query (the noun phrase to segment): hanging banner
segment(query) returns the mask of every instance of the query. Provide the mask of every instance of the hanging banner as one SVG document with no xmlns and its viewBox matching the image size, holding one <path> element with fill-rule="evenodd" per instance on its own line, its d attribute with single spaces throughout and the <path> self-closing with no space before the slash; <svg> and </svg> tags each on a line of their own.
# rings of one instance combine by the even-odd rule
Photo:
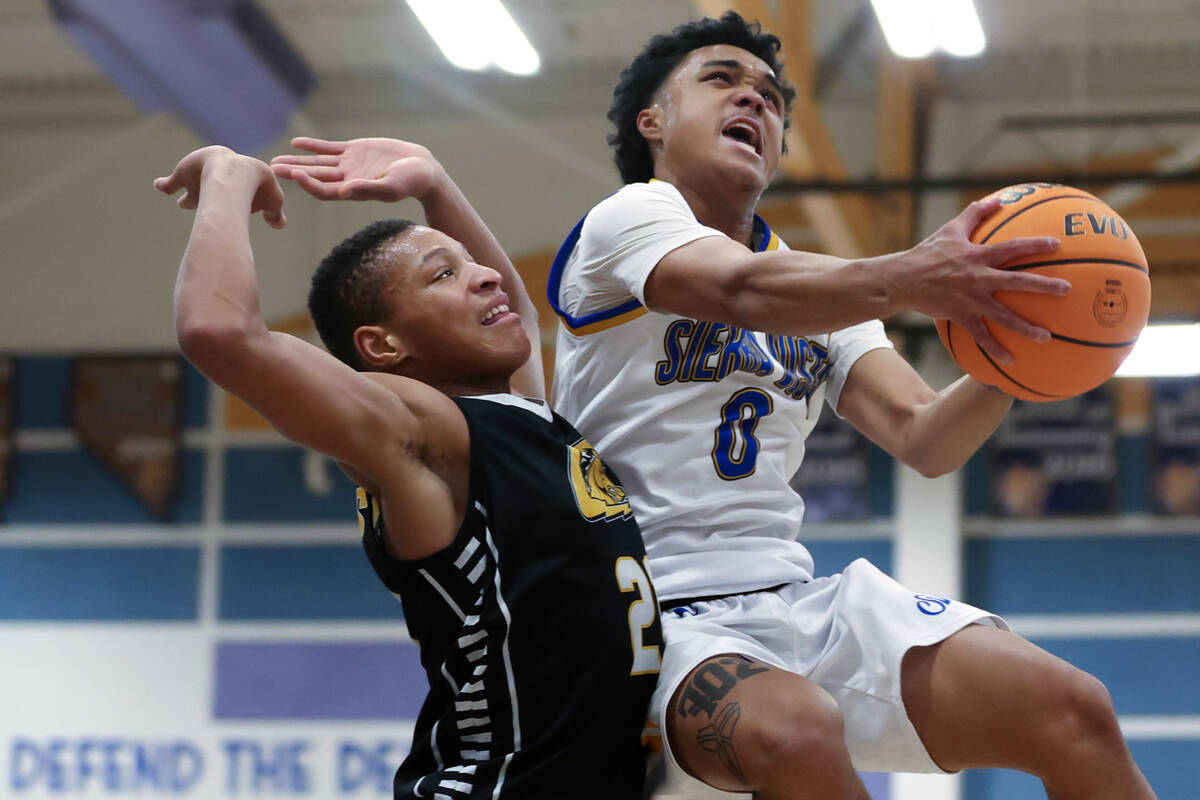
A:
<svg viewBox="0 0 1200 800">
<path fill-rule="evenodd" d="M 176 491 L 179 446 L 180 367 L 176 356 L 140 356 L 136 357 L 90 357 L 75 359 L 72 385 L 74 426 L 84 447 L 116 474 L 157 518 L 166 518 Z"/>
<path fill-rule="evenodd" d="M 1103 386 L 1076 398 L 1050 403 L 1016 402 L 1003 423 L 992 438 L 989 461 L 993 513 L 1007 517 L 1082 516 L 1107 514 L 1116 511 L 1116 479 L 1117 475 L 1115 405 L 1111 389 Z"/>
<path fill-rule="evenodd" d="M 1193 378 L 1157 379 L 1152 385 L 1153 415 L 1151 449 L 1153 510 L 1159 514 L 1190 516 L 1200 515 L 1200 380 Z"/>
<path fill-rule="evenodd" d="M 0 357 L 0 500 L 7 499 L 9 490 L 11 457 L 14 447 L 12 428 L 12 402 L 13 366 L 12 359 L 8 357 Z"/>
<path fill-rule="evenodd" d="M 805 500 L 805 521 L 838 521 L 861 520 L 870 517 L 869 455 L 866 439 L 847 423 L 828 410 L 824 410 L 806 442 L 803 464 L 791 484 Z"/>
</svg>

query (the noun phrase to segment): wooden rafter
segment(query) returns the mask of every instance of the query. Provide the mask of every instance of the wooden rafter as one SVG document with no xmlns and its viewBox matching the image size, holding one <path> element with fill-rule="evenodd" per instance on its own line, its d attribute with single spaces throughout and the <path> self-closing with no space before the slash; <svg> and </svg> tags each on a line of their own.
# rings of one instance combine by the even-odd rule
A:
<svg viewBox="0 0 1200 800">
<path fill-rule="evenodd" d="M 934 74 L 930 61 L 898 58 L 882 45 L 879 55 L 877 112 L 876 117 L 876 151 L 878 172 L 882 179 L 907 179 L 916 176 L 918 144 L 918 92 L 929 89 Z M 910 192 L 889 192 L 880 197 L 877 209 L 880 250 L 895 251 L 912 246 L 916 197 Z"/>
<path fill-rule="evenodd" d="M 797 95 L 788 142 L 788 151 L 781 166 L 782 173 L 792 179 L 844 179 L 847 173 L 836 144 L 823 118 L 813 90 L 814 54 L 811 37 L 812 27 L 812 0 L 791 0 L 780 4 L 780 13 L 772 29 L 780 38 L 789 76 L 796 84 Z M 871 210 L 869 201 L 862 197 L 810 194 L 800 196 L 798 201 L 808 217 L 824 250 L 845 257 L 866 256 L 876 249 L 871 234 Z"/>
</svg>

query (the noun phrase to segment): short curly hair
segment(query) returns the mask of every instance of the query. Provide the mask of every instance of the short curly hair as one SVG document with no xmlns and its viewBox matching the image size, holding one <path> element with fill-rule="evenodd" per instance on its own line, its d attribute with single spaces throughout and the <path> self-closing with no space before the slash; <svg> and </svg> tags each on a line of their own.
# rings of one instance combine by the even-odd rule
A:
<svg viewBox="0 0 1200 800">
<path fill-rule="evenodd" d="M 361 326 L 379 323 L 387 317 L 390 310 L 385 300 L 384 289 L 391 274 L 390 264 L 382 256 L 387 244 L 411 229 L 417 224 L 407 220 L 394 219 L 374 222 L 339 243 L 320 263 L 313 275 L 308 300 L 308 308 L 320 338 L 330 353 L 353 368 L 362 371 L 367 368 L 355 348 L 354 331 Z"/>
<path fill-rule="evenodd" d="M 614 161 L 624 183 L 647 181 L 653 177 L 653 162 L 649 145 L 637 128 L 637 115 L 651 104 L 652 98 L 672 71 L 694 50 L 711 45 L 726 44 L 741 48 L 760 58 L 780 77 L 783 65 L 778 56 L 781 42 L 775 35 L 763 33 L 759 22 L 748 23 L 735 11 L 728 11 L 718 19 L 706 18 L 681 25 L 670 33 L 655 35 L 621 75 L 613 94 L 613 101 L 607 116 L 617 129 L 606 140 L 614 149 Z M 796 94 L 795 87 L 781 79 L 785 106 L 784 110 L 785 128 L 790 124 L 790 113 Z"/>
</svg>

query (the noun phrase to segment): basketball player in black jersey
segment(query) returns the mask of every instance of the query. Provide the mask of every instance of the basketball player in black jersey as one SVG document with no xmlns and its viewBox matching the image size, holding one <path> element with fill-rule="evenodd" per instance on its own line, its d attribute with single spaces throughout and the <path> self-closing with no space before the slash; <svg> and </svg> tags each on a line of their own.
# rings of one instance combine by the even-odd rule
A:
<svg viewBox="0 0 1200 800">
<path fill-rule="evenodd" d="M 510 261 L 443 169 L 424 148 L 388 140 L 382 150 L 367 140 L 345 143 L 299 140 L 319 152 L 307 166 L 276 167 L 317 196 L 421 201 L 429 227 L 396 220 L 370 225 L 335 248 L 314 275 L 309 307 L 331 355 L 301 339 L 269 331 L 261 318 L 248 218 L 259 211 L 273 228 L 284 228 L 283 194 L 268 165 L 217 146 L 192 152 L 154 186 L 167 195 L 183 190 L 178 205 L 197 212 L 175 289 L 175 318 L 182 351 L 208 378 L 245 400 L 290 440 L 332 456 L 357 483 L 365 549 L 380 578 L 401 599 L 431 687 L 416 724 L 413 749 L 396 774 L 395 797 L 634 800 L 641 796 L 644 768 L 640 738 L 660 662 L 661 633 L 639 533 L 620 485 L 571 426 L 545 406 L 534 309 Z M 348 173 L 382 159 L 371 180 L 343 181 L 339 158 Z"/>
</svg>

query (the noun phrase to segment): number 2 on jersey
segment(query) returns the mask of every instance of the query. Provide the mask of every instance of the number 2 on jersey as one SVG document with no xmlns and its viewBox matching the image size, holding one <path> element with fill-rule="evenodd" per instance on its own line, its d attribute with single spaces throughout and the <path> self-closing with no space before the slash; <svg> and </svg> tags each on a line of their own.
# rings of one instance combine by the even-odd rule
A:
<svg viewBox="0 0 1200 800">
<path fill-rule="evenodd" d="M 721 410 L 721 420 L 716 429 L 712 458 L 716 471 L 721 478 L 731 481 L 747 477 L 755 472 L 760 445 L 755 433 L 759 419 L 771 413 L 773 409 L 772 398 L 765 392 L 756 388 L 745 388 L 733 394 Z"/>
<path fill-rule="evenodd" d="M 630 675 L 652 674 L 660 671 L 661 657 L 658 646 L 643 644 L 644 630 L 655 623 L 657 618 L 658 610 L 649 578 L 642 564 L 631 556 L 622 556 L 616 560 L 615 570 L 618 586 L 622 592 L 638 591 L 638 598 L 631 603 L 628 614 L 629 628 L 633 658 Z"/>
</svg>

